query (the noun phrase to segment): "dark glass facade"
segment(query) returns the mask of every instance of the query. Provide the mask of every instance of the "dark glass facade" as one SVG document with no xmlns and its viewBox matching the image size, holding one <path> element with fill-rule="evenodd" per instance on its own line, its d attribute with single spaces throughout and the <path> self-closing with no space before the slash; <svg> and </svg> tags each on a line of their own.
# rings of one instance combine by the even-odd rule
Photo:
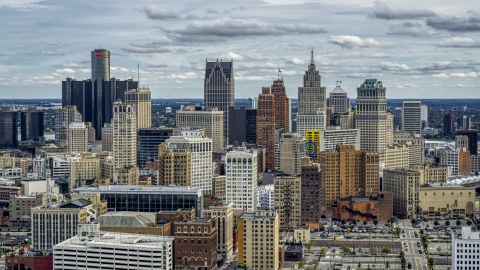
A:
<svg viewBox="0 0 480 270">
<path fill-rule="evenodd" d="M 44 136 L 44 112 L 21 112 L 21 141 L 34 140 L 38 140 L 38 138 Z"/>
<path fill-rule="evenodd" d="M 244 142 L 246 142 L 246 113 L 245 106 L 229 106 L 229 110 L 228 115 L 229 120 L 228 122 L 229 128 L 228 144 L 233 146 L 236 141 L 240 146 Z"/>
<path fill-rule="evenodd" d="M 478 130 L 459 130 L 455 131 L 455 136 L 460 135 L 467 136 L 468 138 L 468 148 L 471 155 L 477 155 L 478 153 Z"/>
<path fill-rule="evenodd" d="M 453 136 L 454 126 L 454 122 L 455 116 L 453 112 L 450 113 L 445 115 L 444 114 L 443 123 L 443 133 L 444 137 L 449 137 Z"/>
<path fill-rule="evenodd" d="M 104 91 L 103 86 L 104 82 L 109 80 L 110 76 L 110 51 L 103 49 L 96 49 L 91 52 L 91 78 L 93 85 L 93 126 L 97 132 L 96 137 L 97 140 L 101 140 L 101 129 L 103 126 L 105 117 L 104 112 Z"/>
<path fill-rule="evenodd" d="M 137 166 L 140 168 L 144 167 L 147 159 L 150 158 L 158 159 L 158 149 L 159 145 L 165 142 L 165 140 L 171 137 L 173 133 L 173 129 L 161 128 L 163 129 L 139 129 L 137 136 Z"/>
<path fill-rule="evenodd" d="M 18 148 L 18 135 L 17 112 L 0 111 L 0 147 L 5 148 Z"/>
<path fill-rule="evenodd" d="M 92 90 L 91 92 L 92 85 L 91 80 L 78 81 L 70 78 L 66 78 L 66 80 L 62 82 L 62 107 L 73 105 L 77 107 L 77 111 L 81 114 L 84 122 L 93 122 L 92 115 L 93 111 L 92 104 Z"/>
<path fill-rule="evenodd" d="M 108 81 L 103 82 L 103 87 L 102 91 L 103 95 L 103 104 L 102 108 L 103 112 L 103 123 L 111 123 L 113 116 L 113 103 L 120 100 L 125 103 L 125 92 L 129 90 L 138 88 L 138 82 L 131 79 L 126 80 L 122 81 L 115 78 L 112 78 Z"/>
<path fill-rule="evenodd" d="M 246 142 L 252 144 L 256 144 L 256 139 L 257 119 L 257 109 L 247 109 L 246 112 Z"/>
<path fill-rule="evenodd" d="M 202 217 L 203 209 L 203 197 L 199 196 L 196 194 L 162 194 L 151 192 L 152 193 L 143 194 L 126 192 L 104 193 L 100 192 L 102 200 L 108 201 L 108 211 L 125 211 L 148 212 L 171 211 L 175 211 L 179 209 L 190 209 L 195 208 L 197 217 Z"/>
</svg>

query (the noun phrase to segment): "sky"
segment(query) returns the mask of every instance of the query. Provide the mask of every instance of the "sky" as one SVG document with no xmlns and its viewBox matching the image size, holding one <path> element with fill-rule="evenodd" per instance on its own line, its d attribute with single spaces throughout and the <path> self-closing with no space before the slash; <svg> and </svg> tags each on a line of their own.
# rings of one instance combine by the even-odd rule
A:
<svg viewBox="0 0 480 270">
<path fill-rule="evenodd" d="M 366 78 L 375 78 L 382 81 L 387 90 L 387 98 L 480 98 L 480 72 L 477 67 L 480 62 L 480 7 L 477 0 L 448 1 L 444 0 L 404 0 L 382 1 L 346 0 L 325 1 L 305 0 L 226 1 L 222 0 L 210 1 L 187 0 L 167 1 L 120 0 L 96 1 L 51 0 L 43 1 L 15 0 L 0 0 L 0 98 L 61 98 L 61 81 L 68 77 L 84 80 L 90 78 L 90 52 L 96 48 L 105 48 L 111 51 L 111 76 L 122 79 L 137 78 L 137 63 L 140 67 L 140 82 L 151 89 L 153 98 L 203 98 L 203 79 L 206 60 L 233 61 L 235 81 L 235 98 L 257 97 L 263 86 L 270 86 L 279 74 L 284 79 L 288 97 L 296 98 L 313 50 L 315 63 L 322 77 L 322 84 L 329 92 L 334 89 L 338 80 L 351 97 L 356 97 L 356 89 Z"/>
</svg>

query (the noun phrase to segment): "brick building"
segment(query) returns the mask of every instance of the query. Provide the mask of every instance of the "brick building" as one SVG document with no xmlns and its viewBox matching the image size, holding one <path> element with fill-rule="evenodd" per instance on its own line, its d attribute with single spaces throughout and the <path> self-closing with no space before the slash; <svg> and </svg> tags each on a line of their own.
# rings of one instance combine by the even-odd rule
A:
<svg viewBox="0 0 480 270">
<path fill-rule="evenodd" d="M 265 168 L 271 170 L 275 169 L 275 116 L 274 95 L 270 91 L 270 87 L 262 87 L 262 94 L 259 95 L 257 115 L 257 135 L 256 137 L 257 141 L 257 145 L 262 145 L 265 149 Z"/>
<path fill-rule="evenodd" d="M 20 269 L 37 270 L 53 270 L 53 256 L 42 256 L 42 254 L 36 254 L 25 256 L 15 256 L 13 253 L 5 257 L 5 269 L 8 270 Z"/>
<path fill-rule="evenodd" d="M 356 220 L 363 221 L 365 220 L 370 221 L 374 220 L 387 221 L 393 216 L 393 192 L 380 192 L 377 196 L 365 197 L 352 197 L 352 196 L 341 199 L 337 201 L 335 206 L 332 206 L 333 219 L 340 220 Z"/>
</svg>

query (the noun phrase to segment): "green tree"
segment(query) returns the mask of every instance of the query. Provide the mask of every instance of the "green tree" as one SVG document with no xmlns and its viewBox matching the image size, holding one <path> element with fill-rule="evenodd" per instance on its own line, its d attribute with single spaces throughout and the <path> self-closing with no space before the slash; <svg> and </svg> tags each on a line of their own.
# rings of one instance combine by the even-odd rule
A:
<svg viewBox="0 0 480 270">
<path fill-rule="evenodd" d="M 440 253 L 442 249 L 440 245 L 439 247 L 436 248 L 438 249 L 436 249 L 438 253 Z"/>
<path fill-rule="evenodd" d="M 457 226 L 461 226 L 462 225 L 462 221 L 458 220 L 457 219 L 456 224 Z"/>
<path fill-rule="evenodd" d="M 320 249 L 320 253 L 322 254 L 326 254 L 326 253 L 328 250 L 329 249 L 325 246 L 324 246 Z"/>
<path fill-rule="evenodd" d="M 351 229 L 349 228 L 347 228 L 345 232 L 346 236 L 347 239 L 351 238 L 349 236 L 351 232 Z"/>
<path fill-rule="evenodd" d="M 385 267 L 386 269 L 390 268 L 390 266 L 389 261 L 386 261 L 385 263 Z"/>
<path fill-rule="evenodd" d="M 401 262 L 401 266 L 402 270 L 405 270 L 407 267 L 407 262 L 405 258 L 403 257 L 402 256 Z"/>
<path fill-rule="evenodd" d="M 401 229 L 400 228 L 396 228 L 394 231 L 395 236 L 398 238 L 399 238 L 401 231 Z"/>
<path fill-rule="evenodd" d="M 469 220 L 466 222 L 468 226 L 471 226 L 472 225 L 472 221 L 470 220 Z"/>
<path fill-rule="evenodd" d="M 357 223 L 357 221 L 355 220 L 353 220 L 351 221 L 353 225 L 356 225 Z"/>
<path fill-rule="evenodd" d="M 363 225 L 367 225 L 367 221 L 363 221 Z"/>
<path fill-rule="evenodd" d="M 429 257 L 427 261 L 428 265 L 430 269 L 433 269 L 434 261 L 432 257 Z"/>
<path fill-rule="evenodd" d="M 435 220 L 434 223 L 435 226 L 439 226 L 439 224 L 438 220 Z"/>
<path fill-rule="evenodd" d="M 361 269 L 361 265 L 362 267 L 361 263 L 358 263 L 357 266 L 358 269 Z"/>
<path fill-rule="evenodd" d="M 385 247 L 382 249 L 382 253 L 389 254 L 391 253 L 391 249 L 387 247 Z"/>
<path fill-rule="evenodd" d="M 347 221 L 344 219 L 342 219 L 341 222 L 344 226 L 345 225 Z"/>
<path fill-rule="evenodd" d="M 450 226 L 450 221 L 448 220 L 446 220 L 445 223 L 446 226 Z"/>
<path fill-rule="evenodd" d="M 392 225 L 395 221 L 395 217 L 391 217 L 390 222 Z"/>
<path fill-rule="evenodd" d="M 310 252 L 312 245 L 311 246 L 312 241 L 310 241 L 304 246 L 307 248 L 308 252 Z"/>
<path fill-rule="evenodd" d="M 376 227 L 378 225 L 378 221 L 376 218 L 374 221 L 373 219 L 373 223 Z"/>
<path fill-rule="evenodd" d="M 416 219 L 414 218 L 413 219 L 412 217 L 411 222 L 413 226 L 416 222 Z"/>
<path fill-rule="evenodd" d="M 344 244 L 343 244 L 341 248 L 344 253 L 351 253 L 351 249 Z"/>
</svg>

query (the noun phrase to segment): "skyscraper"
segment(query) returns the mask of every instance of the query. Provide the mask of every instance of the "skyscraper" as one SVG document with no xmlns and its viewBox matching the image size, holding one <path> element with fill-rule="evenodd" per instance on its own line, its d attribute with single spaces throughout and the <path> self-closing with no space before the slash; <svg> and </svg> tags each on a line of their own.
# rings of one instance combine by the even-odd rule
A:
<svg viewBox="0 0 480 270">
<path fill-rule="evenodd" d="M 305 137 L 306 130 L 321 130 L 326 128 L 326 88 L 321 86 L 321 77 L 315 66 L 313 56 L 313 50 L 311 53 L 311 60 L 307 70 L 303 78 L 303 87 L 298 87 L 298 113 L 296 119 L 296 132 Z"/>
<path fill-rule="evenodd" d="M 104 108 L 103 104 L 104 100 L 103 89 L 103 83 L 109 80 L 110 76 L 110 51 L 103 49 L 96 49 L 91 52 L 91 79 L 92 83 L 93 103 L 93 125 L 97 133 L 97 138 L 101 140 L 101 128 L 103 127 L 104 119 Z"/>
<path fill-rule="evenodd" d="M 257 184 L 258 176 L 257 172 L 258 160 L 258 154 L 256 150 L 251 149 L 247 149 L 244 147 L 238 147 L 236 151 L 231 151 L 227 152 L 225 157 L 226 175 L 226 201 L 234 203 L 234 208 L 241 210 L 243 209 L 247 212 L 255 212 L 257 208 Z M 244 176 L 248 174 L 248 178 Z"/>
<path fill-rule="evenodd" d="M 393 111 L 393 129 L 398 131 L 402 130 L 402 121 L 403 109 L 400 107 L 395 107 Z"/>
<path fill-rule="evenodd" d="M 275 124 L 282 128 L 283 128 L 284 132 L 288 132 L 290 129 L 290 125 L 289 120 L 290 122 L 289 111 L 289 102 L 287 97 L 283 79 L 279 79 L 274 81 L 271 87 L 271 92 L 274 96 L 275 116 Z"/>
<path fill-rule="evenodd" d="M 387 112 L 386 89 L 381 82 L 376 79 L 367 79 L 357 88 L 356 113 L 355 120 L 356 128 L 360 130 L 360 147 L 361 151 L 376 152 L 380 153 L 380 160 L 383 160 L 387 146 Z"/>
<path fill-rule="evenodd" d="M 461 117 L 457 118 L 457 130 L 466 130 L 470 129 L 471 123 L 471 118 L 470 118 L 465 115 L 464 115 Z"/>
<path fill-rule="evenodd" d="M 62 107 L 71 106 L 76 106 L 77 110 L 82 116 L 84 122 L 93 122 L 92 116 L 93 110 L 92 105 L 93 99 L 92 84 L 91 80 L 78 81 L 75 79 L 69 78 L 67 77 L 65 81 L 62 81 Z"/>
<path fill-rule="evenodd" d="M 234 90 L 235 86 L 234 84 L 233 59 L 229 62 L 223 62 L 218 60 L 214 62 L 210 62 L 206 61 L 204 84 L 204 105 L 206 110 L 210 110 L 216 107 L 219 111 L 223 111 L 224 122 L 223 120 L 224 134 L 225 138 L 228 138 L 229 134 L 228 129 L 228 110 L 229 106 L 234 106 Z"/>
<path fill-rule="evenodd" d="M 113 130 L 113 146 L 114 168 L 114 181 L 123 184 L 131 184 L 135 185 L 138 182 L 138 169 L 136 171 L 137 162 L 137 133 L 136 128 L 137 124 L 136 113 L 136 105 L 133 103 L 127 103 L 115 102 L 114 105 Z M 135 169 L 137 174 L 135 176 Z"/>
<path fill-rule="evenodd" d="M 28 112 L 21 112 L 21 141 L 32 140 L 38 140 L 41 136 L 43 139 L 44 133 L 44 112 L 37 112 L 36 107 L 31 107 L 33 108 L 28 108 Z"/>
<path fill-rule="evenodd" d="M 327 100 L 327 106 L 329 107 L 333 107 L 333 113 L 342 113 L 340 114 L 348 113 L 350 105 L 350 98 L 348 98 L 348 93 L 343 90 L 338 82 L 336 88 L 332 90 L 329 94 L 329 98 Z"/>
<path fill-rule="evenodd" d="M 246 110 L 245 106 L 230 106 L 228 114 L 229 114 L 229 129 L 230 133 L 228 139 L 228 145 L 233 145 L 236 141 L 240 146 L 242 142 L 246 142 L 247 125 L 246 120 Z"/>
<path fill-rule="evenodd" d="M 270 93 L 270 87 L 262 87 L 262 94 L 259 95 L 258 103 L 257 116 L 257 144 L 263 146 L 266 150 L 266 169 L 272 170 L 275 169 L 275 138 L 276 140 L 275 118 L 274 95 Z"/>
<path fill-rule="evenodd" d="M 450 113 L 444 115 L 443 122 L 443 133 L 444 137 L 451 137 L 453 136 L 454 128 L 455 116 L 454 112 L 450 112 Z"/>
<path fill-rule="evenodd" d="M 256 139 L 257 119 L 257 109 L 246 109 L 246 142 L 251 144 L 255 144 L 256 143 Z"/>
<path fill-rule="evenodd" d="M 421 107 L 421 120 L 424 121 L 428 122 L 428 105 L 426 104 L 422 104 Z"/>
<path fill-rule="evenodd" d="M 121 80 L 114 77 L 106 80 L 108 81 L 104 81 L 102 85 L 103 87 L 102 91 L 103 95 L 103 101 L 102 106 L 103 114 L 102 118 L 103 123 L 111 123 L 113 116 L 113 103 L 117 101 L 127 102 L 125 96 L 127 91 L 132 90 L 138 90 L 138 82 L 132 80 L 134 79 Z M 97 136 L 97 140 L 98 139 L 102 138 Z"/>
<path fill-rule="evenodd" d="M 88 127 L 84 123 L 78 122 L 73 122 L 69 124 L 68 129 L 68 152 L 70 153 L 74 152 L 79 153 L 83 153 L 88 151 L 88 137 L 89 139 L 88 132 L 89 134 Z"/>
<path fill-rule="evenodd" d="M 0 113 L 0 147 L 4 148 L 18 148 L 18 131 L 17 116 L 17 112 L 11 112 L 9 108 L 2 108 L 2 110 Z"/>
<path fill-rule="evenodd" d="M 55 109 L 55 143 L 56 145 L 60 145 L 60 138 L 62 127 L 64 126 L 68 127 L 70 123 L 74 123 L 83 122 L 82 115 L 77 111 L 77 107 L 74 105 L 66 105 L 62 107 L 64 108 Z"/>
<path fill-rule="evenodd" d="M 140 89 L 129 90 L 125 92 L 125 102 L 130 103 L 135 103 L 137 110 L 137 128 L 151 128 L 151 93 L 149 88 L 138 88 Z"/>
<path fill-rule="evenodd" d="M 421 121 L 422 121 L 421 117 L 422 111 L 421 105 L 421 101 L 403 101 L 402 125 L 402 130 L 411 132 L 413 134 L 420 134 L 421 130 L 422 130 L 421 125 L 422 127 Z"/>
<path fill-rule="evenodd" d="M 456 136 L 467 136 L 468 138 L 468 149 L 471 155 L 477 155 L 478 153 L 478 130 L 471 129 L 469 130 L 457 130 L 455 133 Z"/>
</svg>

